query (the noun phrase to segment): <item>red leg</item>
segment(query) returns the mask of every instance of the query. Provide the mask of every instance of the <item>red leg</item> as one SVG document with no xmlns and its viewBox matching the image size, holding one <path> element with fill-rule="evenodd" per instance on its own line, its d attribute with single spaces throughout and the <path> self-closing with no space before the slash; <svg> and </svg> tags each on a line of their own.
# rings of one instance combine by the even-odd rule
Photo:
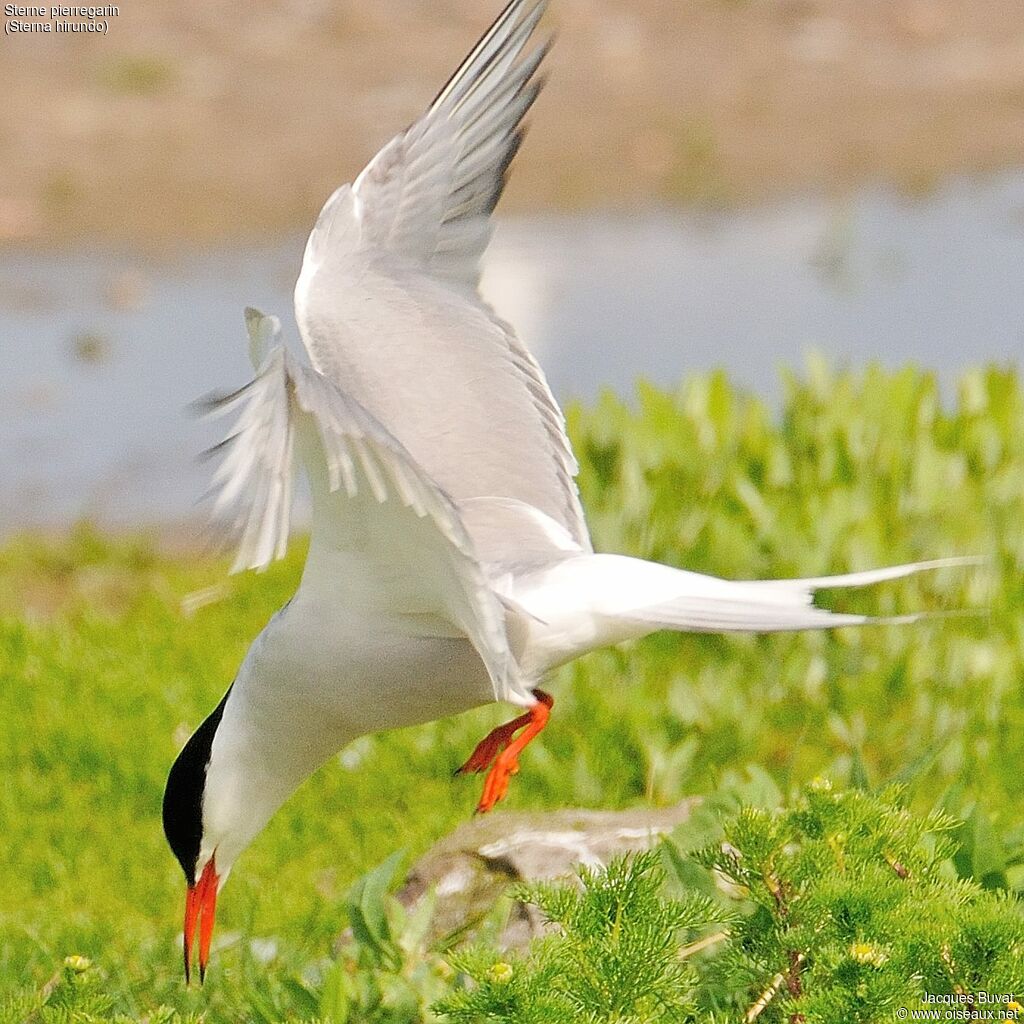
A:
<svg viewBox="0 0 1024 1024">
<path fill-rule="evenodd" d="M 479 814 L 488 811 L 506 795 L 510 777 L 519 771 L 518 756 L 523 750 L 546 726 L 554 699 L 544 691 L 534 690 L 537 701 L 524 715 L 492 731 L 477 747 L 459 772 L 473 771 L 478 772 L 492 764 L 484 784 L 483 793 L 476 810 Z M 521 729 L 520 735 L 512 738 Z"/>
<path fill-rule="evenodd" d="M 520 728 L 527 725 L 533 720 L 531 714 L 527 713 L 493 729 L 484 739 L 479 742 L 468 759 L 454 774 L 459 775 L 471 772 L 479 773 L 489 768 L 496 758 L 506 747 Z"/>
</svg>

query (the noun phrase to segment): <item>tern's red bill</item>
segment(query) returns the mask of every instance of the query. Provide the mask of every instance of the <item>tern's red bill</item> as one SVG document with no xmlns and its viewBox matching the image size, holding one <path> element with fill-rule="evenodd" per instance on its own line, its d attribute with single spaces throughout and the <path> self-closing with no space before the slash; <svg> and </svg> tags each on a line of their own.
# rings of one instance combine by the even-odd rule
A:
<svg viewBox="0 0 1024 1024">
<path fill-rule="evenodd" d="M 215 866 L 215 858 L 211 857 L 205 866 L 198 881 L 187 889 L 183 936 L 184 964 L 186 983 L 190 982 L 191 972 L 191 959 L 197 923 L 199 930 L 199 955 L 198 959 L 200 982 L 204 981 L 215 919 L 216 903 L 219 881 Z"/>
</svg>

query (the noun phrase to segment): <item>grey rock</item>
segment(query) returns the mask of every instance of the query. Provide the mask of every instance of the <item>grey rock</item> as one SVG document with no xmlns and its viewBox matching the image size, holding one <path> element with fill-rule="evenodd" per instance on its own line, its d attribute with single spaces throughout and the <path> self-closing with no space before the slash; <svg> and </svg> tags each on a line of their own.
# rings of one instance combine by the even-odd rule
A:
<svg viewBox="0 0 1024 1024">
<path fill-rule="evenodd" d="M 668 808 L 636 808 L 623 811 L 566 810 L 551 812 L 503 812 L 469 821 L 439 842 L 414 864 L 397 898 L 410 911 L 433 889 L 436 901 L 428 936 L 435 941 L 456 933 L 468 935 L 512 884 L 574 877 L 578 866 L 601 867 L 619 854 L 650 848 L 688 818 L 697 801 L 694 797 Z M 501 938 L 501 948 L 519 948 L 544 931 L 544 923 L 535 907 L 515 902 Z"/>
</svg>

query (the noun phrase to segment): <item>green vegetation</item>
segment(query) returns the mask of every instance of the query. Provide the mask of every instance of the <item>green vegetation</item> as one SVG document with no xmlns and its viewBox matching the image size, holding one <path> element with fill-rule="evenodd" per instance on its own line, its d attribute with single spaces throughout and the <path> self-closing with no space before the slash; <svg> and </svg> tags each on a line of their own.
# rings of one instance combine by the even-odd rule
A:
<svg viewBox="0 0 1024 1024">
<path fill-rule="evenodd" d="M 426 900 L 409 916 L 386 893 L 400 858 L 394 855 L 355 884 L 348 899 L 351 928 L 333 960 L 322 959 L 297 976 L 266 978 L 244 971 L 238 983 L 236 1011 L 253 1020 L 307 1019 L 380 1024 L 431 1022 L 515 1024 L 678 1024 L 685 1021 L 871 1022 L 901 1020 L 910 1008 L 925 1010 L 953 999 L 961 1011 L 1000 1011 L 1011 1020 L 1024 1011 L 1014 995 L 1024 989 L 1024 916 L 1014 895 L 991 892 L 956 873 L 953 819 L 940 813 L 916 818 L 901 805 L 897 788 L 873 795 L 857 790 L 834 792 L 829 782 L 817 779 L 789 810 L 746 807 L 722 818 L 709 806 L 660 853 L 648 852 L 613 861 L 606 870 L 580 869 L 580 887 L 566 882 L 518 887 L 514 897 L 537 906 L 553 928 L 520 953 L 499 953 L 492 942 L 464 948 L 428 948 L 423 939 L 432 901 Z M 86 958 L 70 956 L 41 991 L 24 993 L 8 1005 L 5 1021 L 108 1021 L 112 1001 L 101 974 Z M 180 1024 L 184 1018 L 167 1006 L 145 1019 Z M 679 897 L 668 893 L 662 859 L 672 865 Z M 710 803 L 752 796 L 723 790 Z M 715 841 L 691 847 L 709 828 Z"/>
<path fill-rule="evenodd" d="M 526 957 L 512 957 L 510 964 L 489 950 L 475 950 L 453 956 L 453 961 L 472 981 L 439 1004 L 438 1008 L 458 1024 L 472 1024 L 483 1019 L 521 1024 L 558 1024 L 565 1021 L 608 1022 L 622 1021 L 671 1022 L 689 1019 L 695 1008 L 696 969 L 679 955 L 683 936 L 711 923 L 721 923 L 727 916 L 710 898 L 690 891 L 683 900 L 662 896 L 662 877 L 655 852 L 613 862 L 606 871 L 581 869 L 582 891 L 566 884 L 525 887 L 519 897 L 537 904 L 549 921 L 558 923 L 558 933 L 533 941 Z"/>
<path fill-rule="evenodd" d="M 728 842 L 756 859 L 776 849 L 777 873 L 798 891 L 812 890 L 815 872 L 839 856 L 858 868 L 845 879 L 832 868 L 821 889 L 785 922 L 752 880 L 733 876 L 755 910 L 741 920 L 778 940 L 731 954 L 743 942 L 717 942 L 693 960 L 703 979 L 694 999 L 732 1020 L 770 986 L 784 948 L 798 951 L 826 901 L 845 899 L 875 930 L 827 931 L 802 983 L 807 999 L 848 998 L 855 973 L 873 994 L 884 978 L 890 1008 L 906 994 L 893 980 L 914 950 L 894 944 L 884 922 L 920 915 L 920 934 L 954 919 L 941 911 L 957 897 L 964 942 L 980 924 L 1003 943 L 1014 936 L 1015 903 L 977 891 L 1024 888 L 1024 821 L 1019 808 L 1024 666 L 1024 395 L 1012 373 L 986 369 L 964 377 L 954 410 L 944 410 L 933 377 L 914 370 L 833 375 L 815 363 L 806 381 L 789 380 L 781 418 L 716 375 L 691 380 L 675 395 L 641 387 L 638 407 L 604 396 L 594 409 L 570 414 L 585 500 L 597 545 L 727 576 L 814 575 L 940 555 L 983 554 L 992 561 L 979 571 L 952 570 L 863 593 L 843 607 L 885 613 L 915 608 L 989 608 L 986 616 L 941 618 L 921 625 L 767 637 L 660 636 L 583 659 L 551 683 L 558 701 L 550 729 L 528 752 L 508 798 L 510 806 L 616 806 L 741 789 L 745 803 L 789 806 L 782 818 L 743 814 Z M 504 708 L 359 741 L 300 790 L 241 860 L 221 898 L 214 961 L 205 989 L 184 990 L 179 976 L 182 880 L 159 829 L 163 777 L 178 747 L 224 691 L 251 638 L 294 587 L 304 554 L 301 544 L 271 572 L 225 580 L 223 560 L 165 554 L 146 541 L 105 539 L 84 528 L 61 540 L 20 539 L 0 551 L 0 835 L 0 1001 L 15 999 L 0 1021 L 68 1019 L 57 1004 L 152 1021 L 202 1014 L 206 1021 L 309 1019 L 418 1021 L 462 983 L 447 959 L 415 939 L 416 923 L 370 914 L 371 929 L 336 947 L 350 920 L 350 886 L 400 845 L 413 858 L 471 813 L 479 780 L 451 781 L 451 774 Z M 835 823 L 816 836 L 809 825 L 824 795 L 802 790 L 818 775 L 861 791 L 903 780 L 913 818 L 897 817 L 910 845 L 888 851 L 913 874 L 906 887 L 888 861 L 870 861 L 872 836 Z M 697 885 L 710 860 L 681 838 L 670 873 Z M 835 795 L 837 814 L 864 815 L 856 793 Z M 712 799 L 704 817 L 706 846 L 722 826 Z M 858 943 L 879 951 L 883 965 L 857 964 Z M 203 604 L 187 615 L 181 601 L 197 593 L 220 599 Z M 773 998 L 758 1019 L 788 1021 Z M 951 834 L 938 811 L 967 822 Z M 875 900 L 880 871 L 887 883 L 885 902 Z M 568 897 L 536 895 L 552 910 Z"/>
<path fill-rule="evenodd" d="M 492 950 L 471 951 L 451 958 L 472 981 L 438 1004 L 457 1024 L 491 1021 L 513 1024 L 559 1024 L 566 1021 L 654 1024 L 692 1020 L 737 1021 L 753 1016 L 764 1021 L 864 1022 L 896 1020 L 899 1008 L 923 1007 L 923 996 L 972 995 L 976 999 L 1019 993 L 1024 987 L 1024 918 L 1016 901 L 957 876 L 953 863 L 952 820 L 939 813 L 917 818 L 901 807 L 895 790 L 873 796 L 856 790 L 838 794 L 820 779 L 788 811 L 746 808 L 717 828 L 716 841 L 691 852 L 680 848 L 700 829 L 686 830 L 667 850 L 685 894 L 683 900 L 664 895 L 657 852 L 615 862 L 603 874 L 582 870 L 583 891 L 568 885 L 526 887 L 519 896 L 538 904 L 560 932 L 534 941 L 526 955 L 503 960 Z"/>
</svg>

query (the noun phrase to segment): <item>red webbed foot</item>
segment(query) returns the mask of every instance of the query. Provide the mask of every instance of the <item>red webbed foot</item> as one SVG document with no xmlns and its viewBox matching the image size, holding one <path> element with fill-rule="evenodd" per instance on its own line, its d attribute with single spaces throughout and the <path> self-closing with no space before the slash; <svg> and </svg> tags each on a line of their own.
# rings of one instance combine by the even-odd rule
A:
<svg viewBox="0 0 1024 1024">
<path fill-rule="evenodd" d="M 492 730 L 477 746 L 467 761 L 455 773 L 481 772 L 490 767 L 484 783 L 483 793 L 476 809 L 476 813 L 485 813 L 506 795 L 511 776 L 519 771 L 518 756 L 523 750 L 547 725 L 554 699 L 544 691 L 534 690 L 537 701 L 525 714 Z"/>
</svg>

